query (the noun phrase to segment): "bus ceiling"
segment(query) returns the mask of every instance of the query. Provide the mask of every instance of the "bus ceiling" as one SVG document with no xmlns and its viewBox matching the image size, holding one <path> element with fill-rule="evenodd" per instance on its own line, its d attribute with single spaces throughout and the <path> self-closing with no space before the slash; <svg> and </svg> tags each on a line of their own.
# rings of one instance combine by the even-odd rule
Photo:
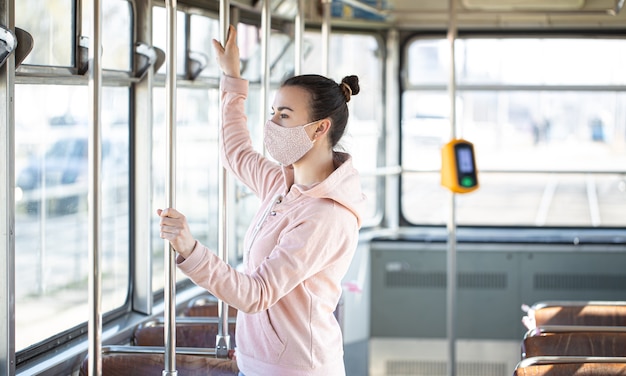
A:
<svg viewBox="0 0 626 376">
<path fill-rule="evenodd" d="M 517 27 L 525 29 L 541 28 L 568 29 L 592 28 L 607 29 L 624 28 L 626 14 L 622 10 L 625 0 L 563 0 L 547 2 L 540 0 L 454 0 L 458 27 L 466 29 L 498 29 L 504 27 Z M 333 24 L 366 25 L 374 27 L 382 25 L 416 29 L 445 29 L 449 22 L 449 1 L 435 0 L 416 1 L 412 0 L 331 0 Z M 273 19 L 293 19 L 297 11 L 298 0 L 271 0 L 270 6 Z M 325 0 L 304 1 L 307 22 L 314 24 L 320 23 L 322 18 L 321 5 Z M 245 11 L 261 12 L 262 0 L 236 0 L 231 4 Z M 192 5 L 200 1 L 206 6 L 206 1 L 194 0 L 182 0 L 181 3 Z"/>
</svg>

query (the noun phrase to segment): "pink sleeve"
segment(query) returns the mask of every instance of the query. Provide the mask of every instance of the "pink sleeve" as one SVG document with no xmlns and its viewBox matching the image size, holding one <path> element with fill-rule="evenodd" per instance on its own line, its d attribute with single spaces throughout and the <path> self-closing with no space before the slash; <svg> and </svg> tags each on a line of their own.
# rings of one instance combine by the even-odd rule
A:
<svg viewBox="0 0 626 376">
<path fill-rule="evenodd" d="M 247 97 L 248 89 L 248 81 L 227 76 L 222 76 L 221 85 L 222 116 L 221 145 L 221 155 L 224 166 L 236 176 L 239 180 L 250 188 L 260 197 L 265 197 L 271 186 L 282 176 L 280 166 L 273 162 L 268 160 L 253 148 L 248 129 L 244 103 Z"/>
</svg>

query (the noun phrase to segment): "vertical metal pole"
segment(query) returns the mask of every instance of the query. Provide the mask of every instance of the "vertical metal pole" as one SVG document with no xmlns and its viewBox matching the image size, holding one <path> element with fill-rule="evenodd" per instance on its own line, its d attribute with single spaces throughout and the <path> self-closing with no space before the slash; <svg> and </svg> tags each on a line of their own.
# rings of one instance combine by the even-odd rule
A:
<svg viewBox="0 0 626 376">
<path fill-rule="evenodd" d="M 218 209 L 219 218 L 218 225 L 218 251 L 221 259 L 228 263 L 228 230 L 227 226 L 228 220 L 228 200 L 227 190 L 228 188 L 228 173 L 220 160 L 220 168 L 221 172 L 218 182 L 218 198 L 220 202 Z M 227 358 L 230 347 L 230 339 L 228 333 L 228 306 L 224 301 L 220 301 L 218 305 L 218 316 L 220 319 L 218 325 L 218 333 L 216 337 L 216 356 L 220 358 Z M 225 45 L 228 35 L 228 31 L 230 24 L 229 14 L 230 10 L 230 2 L 227 0 L 220 0 L 219 18 L 220 26 L 220 42 Z M 219 129 L 220 145 L 223 140 L 221 140 L 222 134 L 221 130 L 222 124 L 222 105 L 220 100 L 219 117 Z"/>
<path fill-rule="evenodd" d="M 387 39 L 387 49 L 385 66 L 387 67 L 385 74 L 385 93 L 387 93 L 384 98 L 385 103 L 384 124 L 396 124 L 400 124 L 399 113 L 399 84 L 396 75 L 400 68 L 400 50 L 399 33 L 397 29 L 391 29 L 388 34 Z M 385 181 L 386 198 L 385 207 L 385 218 L 387 218 L 386 226 L 392 230 L 397 230 L 399 226 L 399 219 L 400 207 L 398 197 L 390 192 L 399 192 L 400 186 L 400 176 L 396 174 L 386 176 Z M 380 131 L 385 133 L 385 157 L 387 166 L 400 166 L 400 157 L 396 145 L 399 145 L 400 139 L 400 133 L 397 127 L 390 126 L 386 126 Z M 382 120 L 379 124 L 383 124 Z"/>
<path fill-rule="evenodd" d="M 322 75 L 328 76 L 329 72 L 329 59 L 330 45 L 331 23 L 331 0 L 323 0 L 322 2 L 323 18 L 321 27 L 322 45 Z"/>
<path fill-rule="evenodd" d="M 448 376 L 452 376 L 456 375 L 456 305 L 457 283 L 457 261 L 456 238 L 456 197 L 454 192 L 450 191 L 450 214 L 447 226 L 448 235 L 447 248 L 447 325 L 448 353 L 449 357 L 448 362 Z M 455 57 L 456 21 L 455 4 L 456 0 L 449 0 L 449 22 L 448 37 L 450 52 L 450 60 L 449 83 L 448 87 L 450 102 L 450 117 L 451 139 L 456 139 L 456 90 Z"/>
<path fill-rule="evenodd" d="M 132 112 L 134 122 L 131 132 L 131 142 L 134 148 L 133 154 L 134 158 L 132 190 L 132 212 L 131 217 L 133 221 L 131 229 L 134 240 L 132 244 L 135 260 L 150 260 L 153 250 L 145 245 L 151 241 L 152 217 L 151 210 L 152 200 L 152 169 L 147 169 L 142 166 L 149 166 L 152 161 L 153 119 L 152 112 L 153 96 L 152 87 L 154 80 L 154 65 L 147 70 L 143 79 L 133 85 L 132 92 L 132 103 L 144 110 Z M 153 270 L 142 263 L 133 263 L 133 285 L 132 304 L 133 310 L 148 315 L 152 314 L 153 303 L 152 282 Z M 136 28 L 137 32 L 135 42 L 142 41 L 149 45 L 153 44 L 152 33 L 153 25 L 152 16 L 153 6 L 152 1 L 140 1 L 135 3 L 136 13 Z"/>
<path fill-rule="evenodd" d="M 101 259 L 100 248 L 101 228 L 100 223 L 101 201 L 100 183 L 101 161 L 101 118 L 100 114 L 101 104 L 102 71 L 101 62 L 101 37 L 102 33 L 101 20 L 101 0 L 92 0 L 92 26 L 90 35 L 89 58 L 89 94 L 91 111 L 88 155 L 89 165 L 89 236 L 89 263 L 90 267 L 89 284 L 90 316 L 88 326 L 88 336 L 89 340 L 88 355 L 90 360 L 89 365 L 89 375 L 102 375 L 102 361 L 101 357 L 102 339 L 101 285 Z"/>
<path fill-rule="evenodd" d="M 303 57 L 303 45 L 305 26 L 305 0 L 297 0 L 297 13 L 295 19 L 295 59 L 294 74 L 298 75 L 302 74 Z"/>
<path fill-rule="evenodd" d="M 261 113 L 260 119 L 266 119 L 268 115 L 268 100 L 270 88 L 270 74 L 269 53 L 271 34 L 271 8 L 270 10 L 271 0 L 264 0 L 262 5 L 261 22 L 261 68 L 263 73 L 261 76 L 261 88 L 260 101 L 261 99 L 260 108 Z"/>
<path fill-rule="evenodd" d="M 15 375 L 15 230 L 14 192 L 15 182 L 15 167 L 14 84 L 15 54 L 12 55 L 0 69 L 0 375 Z M 14 0 L 0 1 L 0 23 L 14 31 Z"/>
<path fill-rule="evenodd" d="M 175 207 L 176 171 L 176 108 L 177 70 L 176 66 L 177 52 L 176 46 L 177 42 L 177 5 L 176 0 L 166 0 L 166 32 L 167 38 L 166 54 L 167 58 L 166 65 L 166 141 L 167 148 L 166 157 L 167 170 L 166 179 L 166 195 L 168 207 Z M 164 240 L 165 281 L 164 288 L 164 342 L 165 351 L 163 376 L 177 376 L 176 363 L 176 332 L 175 311 L 176 275 L 175 255 L 169 242 Z"/>
</svg>

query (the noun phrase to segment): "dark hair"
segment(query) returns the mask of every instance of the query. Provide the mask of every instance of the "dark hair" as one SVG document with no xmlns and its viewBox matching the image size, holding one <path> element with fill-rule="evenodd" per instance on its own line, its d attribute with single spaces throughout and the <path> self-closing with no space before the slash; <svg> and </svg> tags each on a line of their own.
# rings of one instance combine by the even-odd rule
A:
<svg viewBox="0 0 626 376">
<path fill-rule="evenodd" d="M 284 81 L 282 86 L 297 86 L 302 88 L 310 94 L 309 112 L 310 110 L 310 121 L 314 121 L 326 118 L 332 119 L 332 125 L 329 135 L 329 139 L 332 147 L 336 146 L 343 135 L 347 124 L 349 114 L 347 104 L 350 100 L 352 95 L 357 95 L 360 90 L 358 77 L 354 75 L 344 77 L 339 85 L 333 80 L 320 75 L 310 74 L 291 77 Z"/>
</svg>

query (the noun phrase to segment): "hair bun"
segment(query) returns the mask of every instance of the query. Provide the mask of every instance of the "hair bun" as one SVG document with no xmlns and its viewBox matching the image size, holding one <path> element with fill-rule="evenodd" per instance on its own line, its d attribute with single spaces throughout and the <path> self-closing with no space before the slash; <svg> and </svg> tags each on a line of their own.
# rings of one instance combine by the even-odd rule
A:
<svg viewBox="0 0 626 376">
<path fill-rule="evenodd" d="M 344 77 L 339 85 L 342 91 L 347 102 L 350 102 L 351 96 L 359 94 L 360 89 L 358 81 L 358 77 L 354 75 Z"/>
</svg>

